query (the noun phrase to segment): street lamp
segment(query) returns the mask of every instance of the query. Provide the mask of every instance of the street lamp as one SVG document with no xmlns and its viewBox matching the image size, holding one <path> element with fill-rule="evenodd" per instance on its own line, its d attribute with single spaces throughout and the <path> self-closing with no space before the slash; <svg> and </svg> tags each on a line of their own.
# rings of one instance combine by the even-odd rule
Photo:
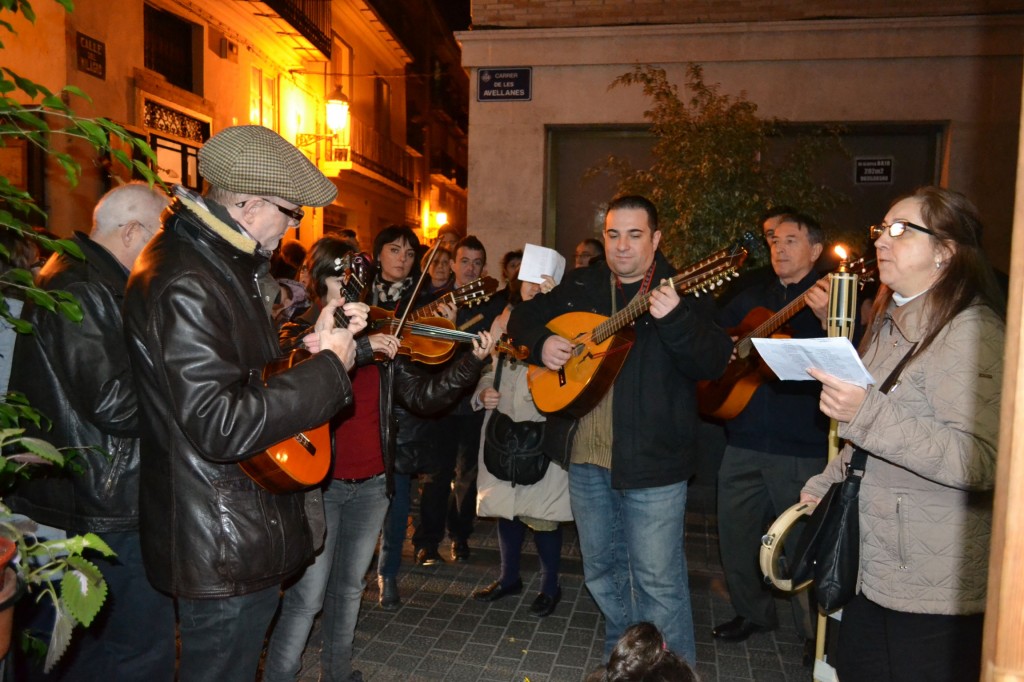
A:
<svg viewBox="0 0 1024 682">
<path fill-rule="evenodd" d="M 349 100 L 345 94 L 341 85 L 337 85 L 325 97 L 327 134 L 305 133 L 299 133 L 296 137 L 296 146 L 301 147 L 309 145 L 321 140 L 335 140 L 338 134 L 346 130 L 350 123 Z M 344 76 L 349 74 L 292 69 L 288 72 L 293 75 L 304 74 L 323 76 L 324 80 L 324 90 L 327 91 L 327 78 L 333 76 Z"/>
<path fill-rule="evenodd" d="M 326 106 L 326 116 L 327 128 L 334 134 L 348 127 L 349 121 L 349 100 L 345 95 L 341 86 L 337 86 L 327 97 Z"/>
</svg>

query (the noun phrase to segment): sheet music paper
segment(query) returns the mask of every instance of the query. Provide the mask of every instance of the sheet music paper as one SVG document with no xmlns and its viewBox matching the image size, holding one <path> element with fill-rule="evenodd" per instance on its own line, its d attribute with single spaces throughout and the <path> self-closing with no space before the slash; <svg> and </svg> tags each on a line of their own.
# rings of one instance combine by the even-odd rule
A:
<svg viewBox="0 0 1024 682">
<path fill-rule="evenodd" d="M 555 250 L 537 245 L 527 243 L 524 249 L 518 277 L 520 280 L 539 284 L 543 282 L 542 275 L 551 275 L 556 282 L 560 282 L 565 270 L 566 259 Z"/>
<path fill-rule="evenodd" d="M 815 380 L 805 371 L 809 368 L 819 369 L 849 383 L 864 387 L 876 382 L 865 367 L 850 340 L 844 337 L 829 338 L 793 339 L 754 338 L 752 341 L 761 357 L 781 380 Z"/>
</svg>

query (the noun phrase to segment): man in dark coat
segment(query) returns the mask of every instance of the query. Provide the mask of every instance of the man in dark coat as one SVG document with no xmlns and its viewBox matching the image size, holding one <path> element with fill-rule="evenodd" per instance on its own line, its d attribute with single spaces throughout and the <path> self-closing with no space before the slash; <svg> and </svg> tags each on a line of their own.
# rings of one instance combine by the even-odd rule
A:
<svg viewBox="0 0 1024 682">
<path fill-rule="evenodd" d="M 198 153 L 198 170 L 211 186 L 204 197 L 177 185 L 162 231 L 142 254 L 129 280 L 124 308 L 126 335 L 137 380 L 142 414 L 141 529 L 146 571 L 155 586 L 177 597 L 181 654 L 179 679 L 251 682 L 255 676 L 262 644 L 278 602 L 281 583 L 306 565 L 323 539 L 323 503 L 319 492 L 275 492 L 256 483 L 238 464 L 277 465 L 265 450 L 299 433 L 323 424 L 352 400 L 349 373 L 355 359 L 354 333 L 365 327 L 367 306 L 348 302 L 343 309 L 350 321 L 347 329 L 334 328 L 335 303 L 326 306 L 306 344 L 318 353 L 264 380 L 264 368 L 281 353 L 270 312 L 279 287 L 269 274 L 269 258 L 287 230 L 300 224 L 304 207 L 331 204 L 337 188 L 290 143 L 263 126 L 238 126 L 221 130 Z"/>
<path fill-rule="evenodd" d="M 558 371 L 573 355 L 574 343 L 554 333 L 545 325 L 566 312 L 592 312 L 606 317 L 624 309 L 635 297 L 649 294 L 649 313 L 639 314 L 634 323 L 635 342 L 613 353 L 628 353 L 611 389 L 577 422 L 549 417 L 547 433 L 564 433 L 567 439 L 558 447 L 568 454 L 571 505 L 580 539 L 586 584 L 606 619 L 605 658 L 628 625 L 651 620 L 664 634 L 669 647 L 692 664 L 696 655 L 683 541 L 687 480 L 695 471 L 697 424 L 695 381 L 719 377 L 728 361 L 732 346 L 729 336 L 713 322 L 714 307 L 708 297 L 680 296 L 673 287 L 661 284 L 676 271 L 657 250 L 661 238 L 654 204 L 640 196 L 622 196 L 609 203 L 604 230 L 606 261 L 574 270 L 553 290 L 513 309 L 508 328 L 511 337 L 531 350 L 530 362 Z M 542 401 L 535 386 L 534 400 Z"/>
<path fill-rule="evenodd" d="M 77 231 L 72 239 L 85 257 L 84 261 L 67 253 L 52 255 L 36 279 L 39 288 L 71 292 L 83 311 L 80 323 L 29 302 L 25 308 L 25 319 L 33 324 L 35 332 L 18 336 L 11 378 L 11 389 L 25 393 L 31 404 L 53 422 L 50 430 L 28 429 L 28 435 L 45 438 L 58 447 L 76 449 L 74 464 L 62 470 L 39 469 L 33 477 L 19 483 L 6 500 L 12 509 L 38 522 L 72 534 L 97 533 L 118 556 L 110 559 L 90 552 L 86 557 L 99 566 L 108 585 L 109 598 L 94 626 L 77 634 L 56 672 L 65 679 L 99 679 L 115 670 L 125 679 L 172 680 L 174 672 L 174 618 L 172 601 L 149 585 L 143 568 L 139 538 L 139 429 L 136 393 L 123 332 L 121 308 L 129 271 L 144 246 L 159 229 L 161 212 L 167 205 L 167 196 L 139 182 L 110 190 L 95 206 L 90 236 Z"/>
<path fill-rule="evenodd" d="M 721 555 L 735 617 L 713 628 L 713 636 L 724 641 L 743 641 L 752 633 L 777 628 L 774 594 L 765 584 L 758 563 L 759 542 L 767 520 L 775 518 L 798 501 L 804 482 L 824 467 L 828 448 L 828 420 L 818 408 L 820 386 L 814 381 L 768 381 L 759 385 L 742 411 L 726 423 L 727 444 L 718 476 L 718 518 Z M 803 214 L 780 214 L 770 235 L 766 234 L 771 253 L 771 276 L 748 286 L 724 307 L 717 321 L 728 329 L 740 328 L 753 310 L 776 312 L 804 296 L 820 278 L 814 266 L 823 251 L 824 235 L 817 221 Z M 816 291 L 817 298 L 803 298 L 813 305 L 800 310 L 787 321 L 788 334 L 795 338 L 814 338 L 826 336 L 819 314 L 824 318 L 827 296 Z M 814 638 L 806 592 L 791 596 L 797 630 L 808 642 Z M 797 528 L 789 536 L 791 546 L 799 539 Z M 764 317 L 755 316 L 754 328 L 764 322 Z"/>
</svg>

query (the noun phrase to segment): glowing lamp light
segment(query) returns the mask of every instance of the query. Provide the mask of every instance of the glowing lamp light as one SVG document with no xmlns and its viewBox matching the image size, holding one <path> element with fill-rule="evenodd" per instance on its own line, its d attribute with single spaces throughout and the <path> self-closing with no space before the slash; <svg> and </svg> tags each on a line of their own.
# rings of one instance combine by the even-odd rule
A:
<svg viewBox="0 0 1024 682">
<path fill-rule="evenodd" d="M 332 133 L 347 128 L 349 121 L 349 103 L 348 99 L 344 94 L 340 86 L 334 89 L 327 97 L 326 108 L 326 121 L 327 127 Z"/>
<path fill-rule="evenodd" d="M 448 224 L 448 216 L 446 212 L 438 212 L 434 214 L 434 222 L 435 226 L 440 227 Z"/>
<path fill-rule="evenodd" d="M 841 261 L 846 261 L 848 257 L 848 254 L 845 248 L 841 245 L 837 245 L 834 247 L 834 251 Z"/>
</svg>

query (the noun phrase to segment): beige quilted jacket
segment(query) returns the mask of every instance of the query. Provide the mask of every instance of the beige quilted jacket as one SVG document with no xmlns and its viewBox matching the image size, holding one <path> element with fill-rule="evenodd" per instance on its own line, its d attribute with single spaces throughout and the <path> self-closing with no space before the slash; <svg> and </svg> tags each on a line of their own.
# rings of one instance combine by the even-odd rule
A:
<svg viewBox="0 0 1024 682">
<path fill-rule="evenodd" d="M 886 396 L 872 386 L 852 422 L 840 424 L 840 436 L 874 454 L 867 462 L 860 495 L 861 552 L 860 592 L 876 603 L 899 611 L 936 614 L 970 614 L 984 611 L 991 527 L 992 490 L 995 477 L 1005 327 L 1002 321 L 986 306 L 975 305 L 958 315 L 923 353 L 904 368 L 900 383 Z M 891 304 L 879 334 L 863 359 L 876 381 L 881 384 L 914 343 L 922 339 L 926 297 L 920 297 L 899 308 Z M 811 478 L 803 490 L 820 498 L 832 482 L 840 480 L 853 449 L 848 445 L 821 475 Z"/>
</svg>

